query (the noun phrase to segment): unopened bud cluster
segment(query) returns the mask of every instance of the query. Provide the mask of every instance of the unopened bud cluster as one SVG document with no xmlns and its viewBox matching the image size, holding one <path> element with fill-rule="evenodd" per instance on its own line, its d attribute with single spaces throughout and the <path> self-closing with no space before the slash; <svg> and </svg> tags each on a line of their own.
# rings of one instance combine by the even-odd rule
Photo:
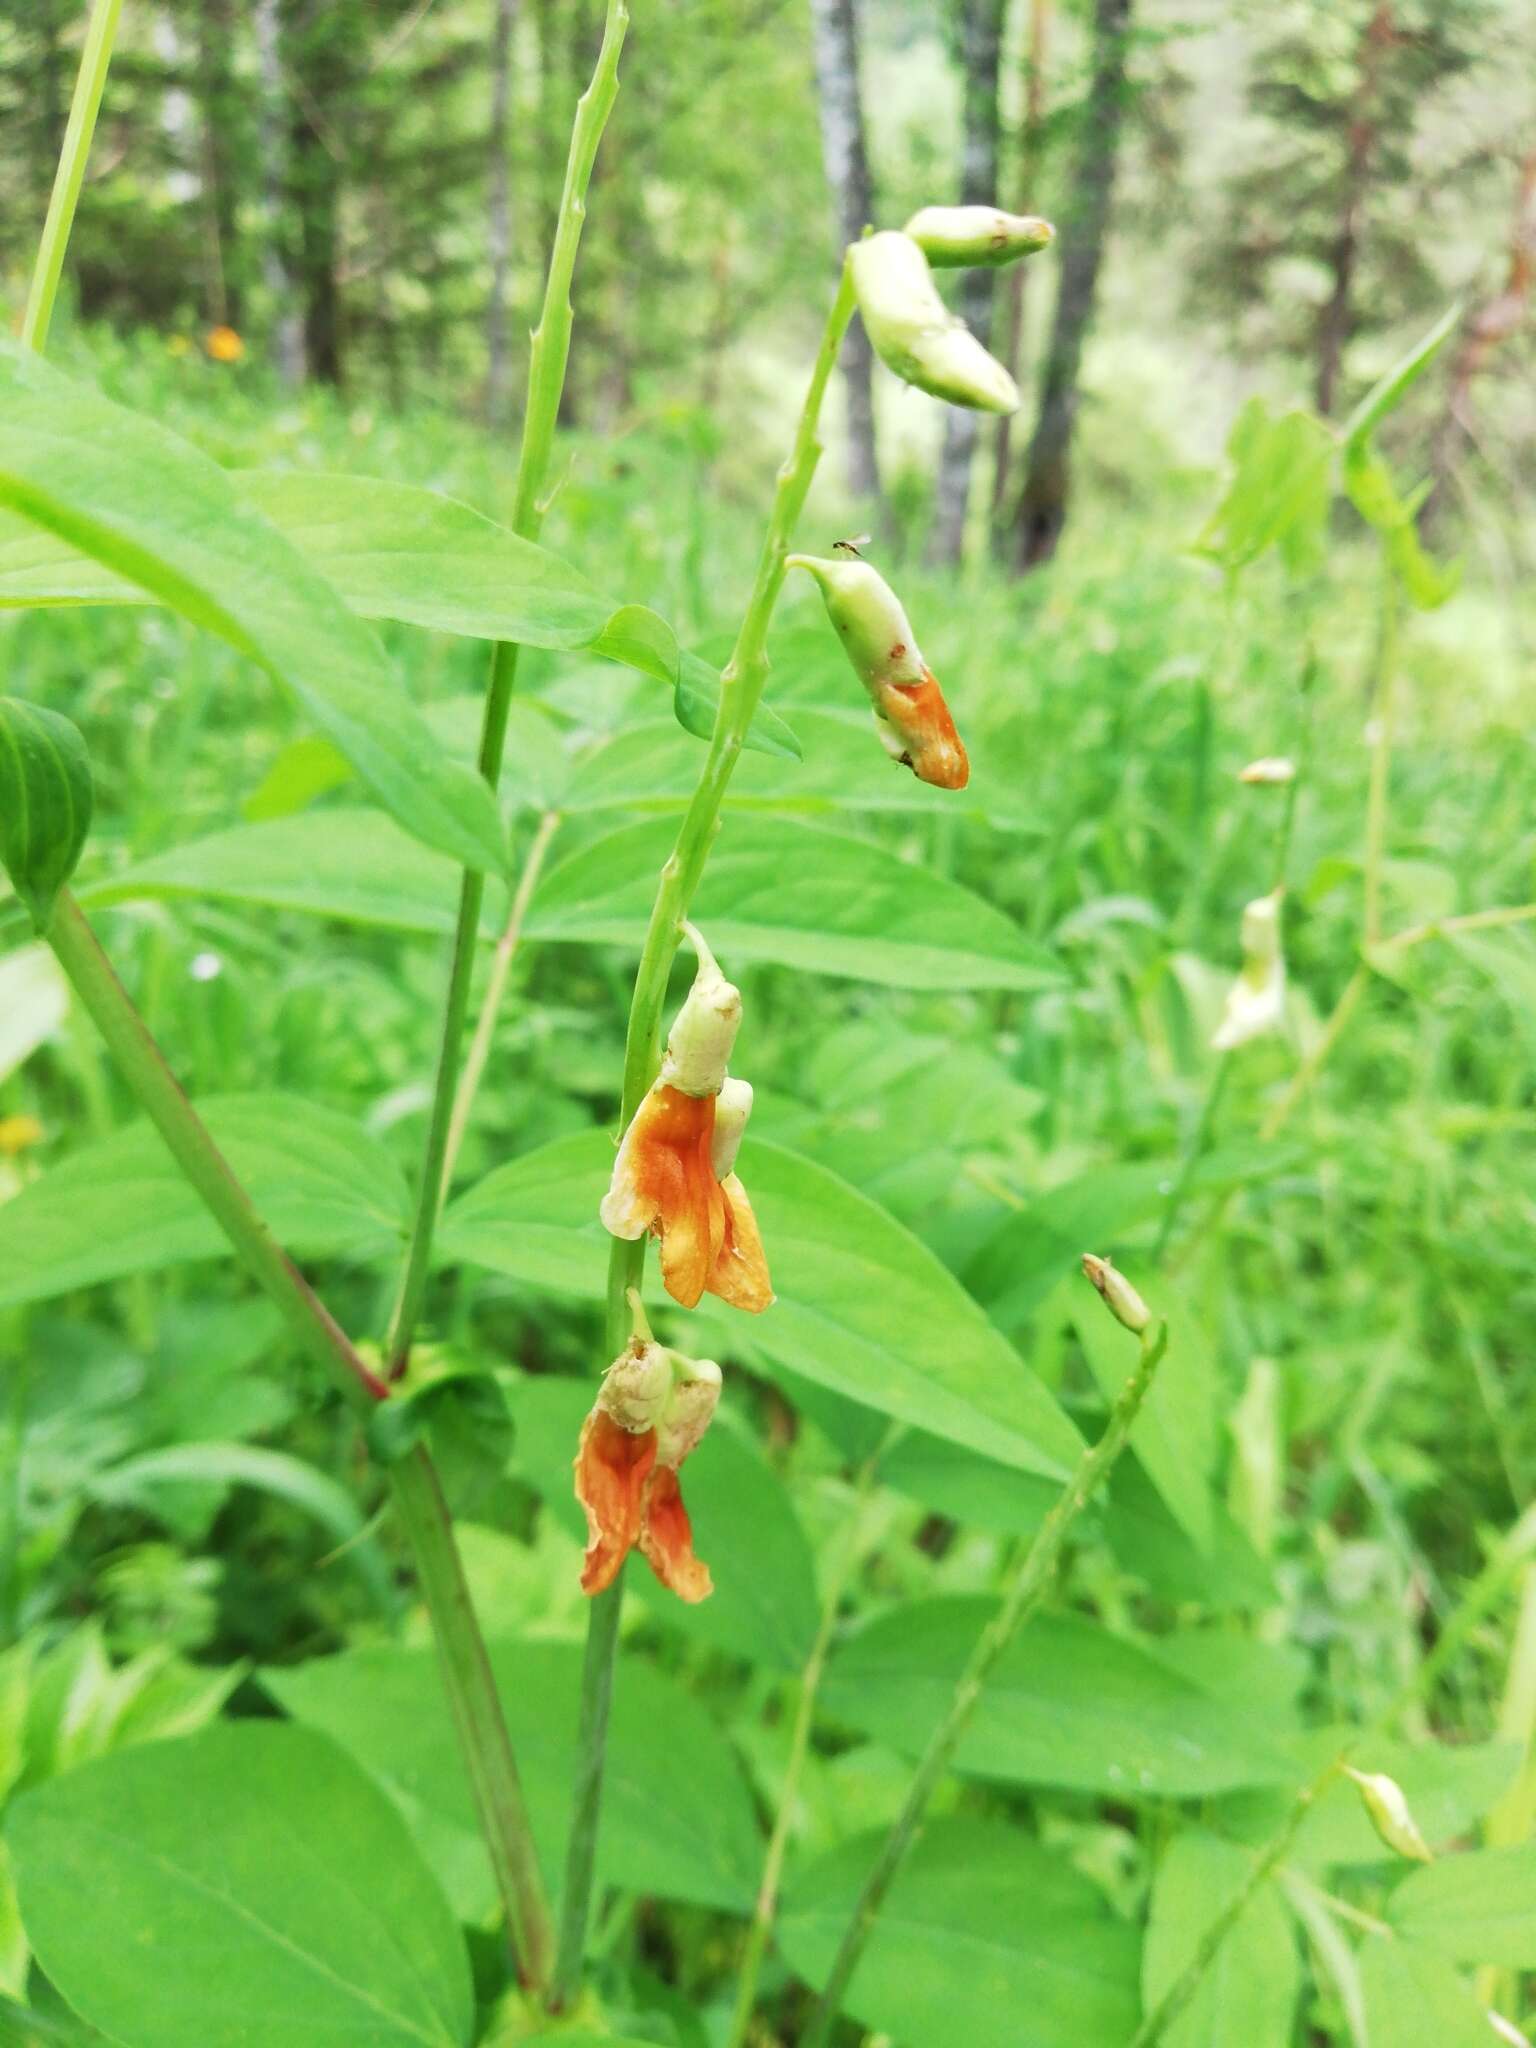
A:
<svg viewBox="0 0 1536 2048">
<path fill-rule="evenodd" d="M 1044 219 L 1007 213 L 993 205 L 920 208 L 901 230 L 873 234 L 850 246 L 847 258 L 860 314 L 873 351 L 903 381 L 957 406 L 1003 414 L 1016 411 L 1021 399 L 1013 376 L 943 302 L 929 267 L 998 266 L 1039 250 L 1054 240 L 1054 229 Z"/>
</svg>

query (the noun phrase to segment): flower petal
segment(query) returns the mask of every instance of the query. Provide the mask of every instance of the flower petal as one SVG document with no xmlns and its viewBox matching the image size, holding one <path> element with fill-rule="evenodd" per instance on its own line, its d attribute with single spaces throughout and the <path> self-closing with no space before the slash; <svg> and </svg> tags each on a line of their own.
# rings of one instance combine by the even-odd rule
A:
<svg viewBox="0 0 1536 2048">
<path fill-rule="evenodd" d="M 931 672 L 925 668 L 920 682 L 883 681 L 876 690 L 877 715 L 893 728 L 901 748 L 896 757 L 909 765 L 920 781 L 955 791 L 965 787 L 969 778 L 968 759 L 939 684 Z"/>
<path fill-rule="evenodd" d="M 583 1427 L 574 1466 L 576 1495 L 587 1516 L 589 1537 L 581 1578 L 582 1590 L 590 1595 L 603 1591 L 613 1582 L 625 1557 L 640 1538 L 645 1511 L 645 1490 L 656 1460 L 657 1436 L 654 1428 L 632 1435 L 600 1408 L 593 1408 Z"/>
<path fill-rule="evenodd" d="M 714 1095 L 694 1096 L 660 1082 L 647 1093 L 626 1134 L 601 1211 L 603 1223 L 615 1235 L 632 1239 L 648 1228 L 660 1238 L 660 1267 L 667 1291 L 685 1307 L 696 1307 L 726 1234 L 726 1209 L 711 1163 L 716 1104 Z"/>
<path fill-rule="evenodd" d="M 709 1273 L 706 1289 L 729 1304 L 750 1313 L 760 1313 L 770 1306 L 774 1298 L 763 1244 L 752 1207 L 739 1177 L 732 1172 L 719 1184 L 726 1211 L 726 1225 L 723 1243 Z"/>
<path fill-rule="evenodd" d="M 677 1472 L 671 1466 L 657 1466 L 646 1483 L 639 1539 L 640 1548 L 660 1582 L 690 1604 L 700 1602 L 714 1590 L 709 1568 L 694 1554 L 690 1519 L 682 1500 Z"/>
</svg>

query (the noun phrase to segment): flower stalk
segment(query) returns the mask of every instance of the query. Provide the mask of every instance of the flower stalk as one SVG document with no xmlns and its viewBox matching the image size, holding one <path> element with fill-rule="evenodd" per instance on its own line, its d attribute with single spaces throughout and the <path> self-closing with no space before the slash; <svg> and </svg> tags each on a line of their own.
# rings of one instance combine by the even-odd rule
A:
<svg viewBox="0 0 1536 2048">
<path fill-rule="evenodd" d="M 1529 1508 L 1513 1525 L 1475 1579 L 1429 1654 L 1374 1718 L 1300 1789 L 1277 1833 L 1256 1858 L 1246 1881 L 1207 1927 L 1189 1964 L 1144 2018 L 1128 2048 L 1156 2048 L 1190 2004 L 1229 1935 L 1258 1891 L 1282 1867 L 1302 1826 L 1313 1807 L 1363 1748 L 1380 1740 L 1407 1707 L 1427 1692 L 1458 1654 L 1536 1551 L 1536 1508 Z"/>
<path fill-rule="evenodd" d="M 708 750 L 671 854 L 662 869 L 636 975 L 627 1026 L 620 1120 L 627 1131 L 659 1069 L 661 1022 L 668 978 L 717 828 L 726 791 L 769 673 L 766 646 L 772 612 L 785 580 L 787 555 L 822 449 L 818 431 L 822 404 L 856 300 L 846 257 L 789 452 L 781 467 L 749 598 L 730 660 L 722 675 L 719 703 Z M 560 1947 L 550 2001 L 554 2010 L 566 2009 L 579 1988 L 588 1924 L 623 1583 L 623 1572 L 590 1602 L 584 1667 L 575 1801 L 565 1875 Z M 642 1280 L 646 1239 L 614 1240 L 609 1255 L 605 1334 L 607 1356 L 616 1356 L 630 1332 L 630 1293 Z"/>
<path fill-rule="evenodd" d="M 727 2048 L 745 2048 L 761 1973 L 777 1914 L 780 1886 L 822 1678 L 845 1591 L 864 1558 L 857 1527 L 881 1462 L 905 1431 L 905 1424 L 894 1424 L 860 1468 L 854 1482 L 852 1525 L 826 1585 L 816 1634 L 801 1675 L 789 1748 L 773 1830 L 769 1841 L 737 1982 L 737 1991 Z"/>
<path fill-rule="evenodd" d="M 110 63 L 123 0 L 93 0 L 63 144 L 21 324 L 20 339 L 23 346 L 40 352 L 45 346 Z"/>
<path fill-rule="evenodd" d="M 514 490 L 511 529 L 523 539 L 537 540 L 548 508 L 546 492 L 553 443 L 568 362 L 573 316 L 570 292 L 586 209 L 586 195 L 601 138 L 618 93 L 618 62 L 629 20 L 627 0 L 609 0 L 602 42 L 590 82 L 577 107 L 540 319 L 531 340 L 528 389 Z M 389 1377 L 398 1378 L 405 1370 L 425 1300 L 434 1239 L 449 1158 L 485 883 L 482 872 L 466 868 L 462 874 L 437 1067 L 414 1224 L 386 1345 Z M 499 784 L 519 654 L 516 643 L 502 642 L 495 647 L 483 712 L 478 761 L 479 771 L 493 791 Z"/>
<path fill-rule="evenodd" d="M 1115 1401 L 1102 1436 L 1084 1454 L 1075 1473 L 1047 1515 L 1004 1594 L 1001 1605 L 980 1634 L 954 1690 L 947 1711 L 931 1735 L 900 1810 L 861 1889 L 817 2005 L 802 2048 L 827 2048 L 850 1982 L 862 1956 L 888 1892 L 917 1839 L 932 1795 L 949 1767 L 987 1681 L 1002 1654 L 1043 1603 L 1074 1526 L 1121 1456 L 1167 1346 L 1167 1324 L 1157 1319 L 1142 1331 L 1137 1365 Z"/>
</svg>

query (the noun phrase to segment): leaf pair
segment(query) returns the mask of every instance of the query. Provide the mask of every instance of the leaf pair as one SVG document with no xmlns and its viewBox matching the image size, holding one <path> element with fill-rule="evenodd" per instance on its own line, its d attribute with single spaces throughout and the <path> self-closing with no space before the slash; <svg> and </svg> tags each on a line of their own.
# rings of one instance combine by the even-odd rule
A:
<svg viewBox="0 0 1536 2048">
<path fill-rule="evenodd" d="M 1195 545 L 1195 551 L 1219 565 L 1230 578 L 1273 545 L 1293 577 L 1314 573 L 1324 557 L 1336 455 L 1339 485 L 1362 518 L 1381 535 L 1388 560 L 1409 601 L 1422 610 L 1443 605 L 1459 585 L 1459 565 L 1434 563 L 1420 544 L 1415 522 L 1429 485 L 1402 494 L 1374 441 L 1375 432 L 1432 361 L 1457 324 L 1461 310 L 1455 306 L 1370 391 L 1340 432 L 1303 407 L 1273 416 L 1261 398 L 1250 399 L 1239 414 L 1226 447 L 1233 473 L 1221 500 Z"/>
<path fill-rule="evenodd" d="M 251 658 L 287 689 L 388 812 L 410 835 L 472 868 L 498 872 L 505 864 L 505 837 L 493 796 L 472 766 L 445 753 L 360 617 L 390 618 L 425 628 L 562 650 L 587 649 L 667 683 L 681 724 L 699 734 L 711 730 L 720 679 L 709 665 L 682 651 L 666 622 L 643 606 L 615 607 L 564 562 L 450 499 L 414 487 L 361 478 L 227 473 L 187 442 L 9 344 L 0 344 L 0 509 L 16 515 L 0 529 L 0 606 L 161 602 Z M 38 922 L 78 854 L 88 816 L 81 745 L 55 720 L 10 710 L 4 723 L 12 762 L 0 771 L 0 852 Z M 766 710 L 755 723 L 752 744 L 796 757 L 794 734 Z"/>
</svg>

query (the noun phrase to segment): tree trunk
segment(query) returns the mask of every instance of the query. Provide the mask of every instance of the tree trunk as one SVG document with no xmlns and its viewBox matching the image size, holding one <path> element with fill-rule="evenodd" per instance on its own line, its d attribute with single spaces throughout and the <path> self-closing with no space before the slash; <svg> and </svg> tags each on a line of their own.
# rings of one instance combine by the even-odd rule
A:
<svg viewBox="0 0 1536 2048">
<path fill-rule="evenodd" d="M 1019 188 L 1015 201 L 1017 210 L 1027 213 L 1035 211 L 1034 186 L 1042 165 L 1045 100 L 1045 70 L 1050 19 L 1050 0 L 1029 0 L 1027 48 L 1025 54 L 1025 106 L 1019 153 Z M 1029 273 L 1029 263 L 1019 260 L 1003 273 L 1004 316 L 1000 358 L 1016 379 L 1021 378 L 1024 350 L 1026 285 Z M 992 553 L 1000 559 L 1006 551 L 1012 443 L 1013 415 L 1004 415 L 996 422 L 991 512 Z"/>
<path fill-rule="evenodd" d="M 962 204 L 995 204 L 998 190 L 999 103 L 998 94 L 1001 38 L 1005 8 L 1004 0 L 961 0 L 960 18 L 963 83 Z M 979 415 L 968 408 L 948 408 L 936 490 L 935 522 L 930 553 L 935 563 L 958 564 L 963 550 L 973 464 L 979 436 Z M 958 310 L 983 344 L 990 347 L 997 272 L 981 265 L 962 271 L 956 301 Z"/>
<path fill-rule="evenodd" d="M 873 216 L 872 185 L 866 149 L 859 81 L 857 0 L 812 0 L 813 40 L 824 161 L 834 203 L 838 260 L 847 244 L 858 238 Z M 849 487 L 857 497 L 878 499 L 880 491 L 872 390 L 872 349 L 858 317 L 851 323 L 840 357 L 847 399 Z"/>
<path fill-rule="evenodd" d="M 1069 203 L 1063 210 L 1060 279 L 1041 393 L 1014 530 L 1015 561 L 1022 572 L 1049 560 L 1057 548 L 1068 510 L 1070 449 L 1078 404 L 1082 351 L 1093 317 L 1102 257 L 1110 219 L 1125 101 L 1126 64 L 1133 0 L 1093 0 L 1093 63 Z"/>
<path fill-rule="evenodd" d="M 1316 404 L 1324 418 L 1334 413 L 1344 350 L 1353 328 L 1353 289 L 1363 228 L 1363 219 L 1377 134 L 1375 102 L 1381 60 L 1395 34 L 1389 0 L 1379 0 L 1362 36 L 1359 74 L 1349 113 L 1339 220 L 1330 256 L 1331 290 L 1319 314 L 1316 341 Z"/>
<path fill-rule="evenodd" d="M 1522 160 L 1509 246 L 1504 287 L 1475 310 L 1465 323 L 1451 375 L 1447 407 L 1435 439 L 1432 467 L 1438 492 L 1450 475 L 1463 439 L 1472 432 L 1472 388 L 1493 353 L 1517 331 L 1527 316 L 1533 287 L 1536 283 L 1536 149 L 1531 149 Z"/>
<path fill-rule="evenodd" d="M 345 54 L 346 20 L 311 3 L 289 45 L 288 62 L 294 88 L 289 96 L 288 184 L 299 227 L 297 279 L 301 301 L 304 353 L 309 377 L 340 387 L 344 381 L 343 314 L 339 279 L 341 166 L 329 128 L 330 117 L 344 106 L 346 95 Z"/>
<path fill-rule="evenodd" d="M 237 243 L 236 178 L 233 166 L 239 139 L 240 107 L 234 72 L 235 27 L 229 0 L 202 0 L 198 17 L 197 79 L 200 104 L 200 165 L 208 311 L 215 324 L 241 328 L 244 316 L 241 268 Z"/>
<path fill-rule="evenodd" d="M 490 196 L 487 231 L 491 269 L 489 301 L 487 308 L 487 365 L 485 409 L 488 423 L 498 425 L 504 417 L 508 372 L 507 293 L 511 254 L 511 223 L 510 106 L 512 42 L 517 0 L 496 0 L 491 46 L 492 94 L 490 137 Z"/>
<path fill-rule="evenodd" d="M 262 270 L 264 285 L 274 304 L 273 351 L 280 378 L 289 386 L 298 386 L 305 376 L 302 329 L 296 313 L 285 242 L 285 136 L 289 121 L 283 77 L 278 0 L 256 0 L 253 17 L 260 84 L 260 116 L 256 127 L 263 222 Z"/>
</svg>

